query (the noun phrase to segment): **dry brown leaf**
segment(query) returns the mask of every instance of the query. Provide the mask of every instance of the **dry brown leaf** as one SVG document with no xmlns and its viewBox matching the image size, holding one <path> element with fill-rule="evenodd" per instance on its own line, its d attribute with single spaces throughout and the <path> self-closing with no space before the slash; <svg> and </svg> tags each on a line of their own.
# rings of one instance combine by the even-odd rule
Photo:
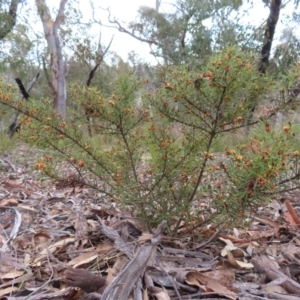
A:
<svg viewBox="0 0 300 300">
<path fill-rule="evenodd" d="M 97 221 L 93 220 L 89 220 L 91 219 L 87 220 L 87 224 L 89 225 L 89 231 L 98 231 L 99 229 L 99 223 Z"/>
<path fill-rule="evenodd" d="M 221 284 L 215 279 L 212 278 L 208 276 L 206 276 L 198 272 L 188 272 L 186 276 L 186 281 L 188 284 L 195 285 L 200 286 L 198 287 L 204 286 L 210 290 L 225 296 L 226 297 L 234 300 L 238 298 L 236 294 Z"/>
<path fill-rule="evenodd" d="M 236 269 L 240 269 L 244 268 L 245 269 L 249 269 L 255 267 L 250 263 L 246 263 L 235 259 L 235 258 L 231 252 L 229 251 L 227 254 L 228 261 L 230 262 L 231 266 L 235 268 Z"/>
<path fill-rule="evenodd" d="M 288 210 L 288 212 L 291 216 L 295 224 L 299 226 L 300 224 L 300 219 L 297 214 L 290 202 L 291 201 L 285 200 L 285 204 Z"/>
<path fill-rule="evenodd" d="M 254 268 L 253 264 L 244 262 L 242 261 L 236 260 L 236 261 L 238 264 L 242 269 L 249 269 Z"/>
<path fill-rule="evenodd" d="M 278 223 L 274 221 L 269 218 L 265 217 L 263 218 L 255 217 L 255 221 L 256 220 L 264 224 L 265 224 L 269 225 L 275 229 L 279 230 L 277 229 L 279 229 L 279 225 Z"/>
<path fill-rule="evenodd" d="M 259 222 L 264 224 L 269 225 L 274 228 L 274 232 L 276 237 L 278 238 L 279 236 L 280 225 L 276 222 L 266 217 L 263 218 L 255 217 L 255 220 L 259 221 Z"/>
<path fill-rule="evenodd" d="M 20 288 L 14 286 L 10 286 L 10 287 L 3 289 L 0 290 L 0 297 L 5 296 L 3 295 L 11 294 L 11 293 L 16 291 Z"/>
<path fill-rule="evenodd" d="M 260 240 L 262 238 L 266 238 L 273 237 L 274 235 L 274 229 L 266 229 L 264 230 L 247 230 L 247 233 L 251 236 L 248 240 L 248 242 L 251 241 Z"/>
<path fill-rule="evenodd" d="M 85 217 L 80 210 L 76 214 L 76 218 L 74 226 L 75 228 L 76 233 L 75 234 L 75 247 L 78 247 L 81 242 L 82 247 L 83 246 L 88 242 L 88 224 Z"/>
<path fill-rule="evenodd" d="M 43 249 L 38 256 L 38 257 L 35 258 L 32 264 L 32 266 L 39 266 L 43 263 L 41 262 L 46 259 L 48 255 L 48 251 L 51 253 L 53 253 L 58 250 L 70 243 L 75 241 L 75 238 L 65 238 L 48 247 Z"/>
<path fill-rule="evenodd" d="M 118 257 L 112 268 L 115 273 L 116 274 L 120 272 L 125 266 L 128 262 L 128 260 L 127 256 L 123 255 L 122 255 Z"/>
<path fill-rule="evenodd" d="M 18 205 L 18 210 L 20 210 L 36 213 L 37 211 L 37 210 L 30 206 L 24 205 Z"/>
<path fill-rule="evenodd" d="M 148 233 L 144 233 L 146 234 L 142 234 L 138 239 L 138 242 L 142 243 L 147 241 L 150 240 L 153 236 L 153 234 Z"/>
<path fill-rule="evenodd" d="M 24 259 L 24 264 L 25 266 L 29 266 L 31 261 L 32 261 L 31 256 L 30 254 L 26 253 L 25 252 Z"/>
<path fill-rule="evenodd" d="M 220 234 L 219 237 L 220 238 L 227 239 L 225 240 L 230 240 L 230 241 L 239 243 L 248 241 L 248 239 L 242 239 L 229 235 Z"/>
<path fill-rule="evenodd" d="M 100 244 L 96 247 L 97 254 L 98 253 L 106 253 L 115 248 L 110 244 L 106 243 L 102 243 Z"/>
<path fill-rule="evenodd" d="M 18 182 L 10 180 L 7 180 L 4 184 L 4 188 L 7 189 L 14 189 L 21 188 L 23 186 L 22 181 Z"/>
<path fill-rule="evenodd" d="M 18 277 L 24 274 L 26 272 L 23 270 L 14 270 L 12 271 L 11 271 L 1 276 L 1 280 L 13 279 Z"/>
<path fill-rule="evenodd" d="M 287 294 L 287 292 L 282 286 L 278 285 L 265 285 L 267 286 L 264 286 L 263 285 L 262 290 L 270 292 L 274 292 L 283 294 Z"/>
<path fill-rule="evenodd" d="M 48 243 L 51 238 L 51 236 L 46 232 L 37 232 L 32 238 L 31 244 L 33 248 L 39 247 L 39 249 L 44 246 L 48 244 Z"/>
<path fill-rule="evenodd" d="M 166 291 L 162 291 L 156 294 L 152 294 L 159 300 L 169 300 L 171 299 L 167 292 Z"/>
<path fill-rule="evenodd" d="M 82 265 L 90 263 L 96 259 L 97 259 L 98 255 L 99 254 L 94 251 L 89 252 L 85 253 L 84 253 L 76 257 L 70 261 L 68 263 L 69 266 L 73 266 L 75 268 Z"/>
<path fill-rule="evenodd" d="M 227 244 L 226 245 L 222 250 L 221 253 L 222 258 L 226 256 L 228 252 L 234 252 L 234 256 L 237 257 L 242 257 L 246 256 L 246 253 L 241 249 L 237 247 L 233 244 L 231 240 L 222 238 L 218 238 Z"/>
<path fill-rule="evenodd" d="M 247 230 L 247 232 L 250 236 L 249 238 L 243 239 L 237 238 L 233 236 L 229 235 L 222 235 L 218 236 L 223 238 L 239 244 L 246 243 L 260 239 L 262 237 L 266 237 L 273 236 L 273 230 L 271 233 L 265 232 L 255 231 Z"/>
<path fill-rule="evenodd" d="M 232 288 L 232 286 L 235 280 L 235 273 L 233 269 L 223 269 L 221 270 L 217 270 L 205 272 L 206 273 L 202 274 L 210 277 L 213 278 L 219 282 L 219 283 L 228 288 Z"/>
<path fill-rule="evenodd" d="M 147 288 L 143 290 L 143 300 L 149 300 L 148 293 L 148 292 Z"/>
<path fill-rule="evenodd" d="M 284 218 L 287 223 L 293 226 L 297 226 L 297 225 L 294 220 L 290 213 L 288 212 L 290 211 L 288 211 L 284 213 Z"/>
<path fill-rule="evenodd" d="M 237 269 L 241 269 L 242 267 L 238 264 L 233 255 L 230 251 L 227 251 L 227 257 L 230 264 L 233 268 Z"/>
<path fill-rule="evenodd" d="M 107 281 L 109 283 L 111 283 L 115 277 L 114 278 L 114 274 L 115 270 L 111 268 L 108 268 L 106 272 L 107 272 L 106 282 Z"/>
<path fill-rule="evenodd" d="M 18 206 L 18 200 L 13 198 L 9 199 L 6 199 L 1 201 L 0 203 L 0 207 L 9 206 Z"/>
<path fill-rule="evenodd" d="M 296 237 L 295 236 L 294 240 L 299 247 L 300 247 L 300 240 Z"/>
</svg>

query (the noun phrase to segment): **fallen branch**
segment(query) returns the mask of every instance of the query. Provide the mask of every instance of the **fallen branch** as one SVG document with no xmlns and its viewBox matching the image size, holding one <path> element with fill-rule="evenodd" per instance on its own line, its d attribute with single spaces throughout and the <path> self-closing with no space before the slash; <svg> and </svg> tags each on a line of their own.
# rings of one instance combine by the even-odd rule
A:
<svg viewBox="0 0 300 300">
<path fill-rule="evenodd" d="M 101 300 L 120 299 L 127 299 L 132 291 L 143 275 L 147 266 L 152 265 L 154 262 L 156 254 L 157 246 L 161 239 L 161 232 L 165 229 L 166 225 L 166 221 L 163 221 L 158 228 L 155 233 L 152 239 L 150 244 L 145 244 L 140 247 L 137 252 L 135 256 L 128 264 L 118 275 L 113 281 L 107 288 L 103 294 Z"/>
<path fill-rule="evenodd" d="M 300 284 L 295 281 L 284 274 L 284 273 L 277 269 L 275 263 L 266 257 L 266 256 L 262 256 L 252 260 L 252 262 L 256 269 L 258 271 L 261 273 L 265 273 L 267 276 L 269 280 L 284 279 L 280 284 L 282 287 L 286 289 L 289 293 L 293 294 L 300 295 Z"/>
</svg>

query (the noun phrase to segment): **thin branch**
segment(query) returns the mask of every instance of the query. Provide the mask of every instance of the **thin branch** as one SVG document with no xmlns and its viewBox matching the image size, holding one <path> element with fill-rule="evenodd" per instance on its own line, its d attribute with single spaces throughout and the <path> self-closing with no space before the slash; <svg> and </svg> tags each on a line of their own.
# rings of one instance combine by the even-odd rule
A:
<svg viewBox="0 0 300 300">
<path fill-rule="evenodd" d="M 145 42 L 151 45 L 153 44 L 158 46 L 159 44 L 159 42 L 155 40 L 151 39 L 146 39 L 138 36 L 134 34 L 127 29 L 122 26 L 119 21 L 118 21 L 114 18 L 115 19 L 111 19 L 111 13 L 109 9 L 109 8 L 103 10 L 107 10 L 109 14 L 108 19 L 109 23 L 116 25 L 118 26 L 108 25 L 106 25 L 101 22 L 102 21 L 98 21 L 94 20 L 97 22 L 102 26 L 109 28 L 114 28 L 121 32 L 125 33 L 138 40 L 142 42 Z"/>
<path fill-rule="evenodd" d="M 57 28 L 59 27 L 64 20 L 65 16 L 64 12 L 65 8 L 65 7 L 67 0 L 61 0 L 59 9 L 54 23 Z"/>
<path fill-rule="evenodd" d="M 49 73 L 47 69 L 45 57 L 42 57 L 42 60 L 43 70 L 45 74 L 46 80 L 50 88 L 53 95 L 55 95 L 55 89 L 50 77 Z"/>
<path fill-rule="evenodd" d="M 110 42 L 101 56 L 100 60 L 91 71 L 89 75 L 88 79 L 86 83 L 87 87 L 89 87 L 93 78 L 94 78 L 95 73 L 98 68 L 102 62 L 104 58 L 104 57 L 107 53 L 112 43 L 113 39 L 113 37 L 112 37 Z M 86 121 L 87 119 L 88 127 L 88 132 L 90 137 L 92 137 L 92 130 L 91 125 L 90 114 L 88 109 L 85 109 Z"/>
<path fill-rule="evenodd" d="M 38 79 L 40 75 L 40 71 L 38 71 L 38 72 L 34 78 L 32 80 L 27 86 L 27 91 L 29 94 L 30 90 L 31 90 Z"/>
<path fill-rule="evenodd" d="M 93 79 L 95 73 L 98 67 L 99 67 L 103 60 L 105 55 L 106 55 L 110 48 L 113 40 L 113 37 L 112 37 L 109 44 L 106 48 L 101 56 L 101 57 L 99 61 L 91 71 L 88 78 L 86 85 L 89 87 L 92 79 Z"/>
<path fill-rule="evenodd" d="M 15 80 L 19 88 L 19 89 L 23 96 L 26 101 L 28 100 L 30 96 L 29 95 L 24 86 L 22 82 L 19 78 L 15 78 Z"/>
</svg>

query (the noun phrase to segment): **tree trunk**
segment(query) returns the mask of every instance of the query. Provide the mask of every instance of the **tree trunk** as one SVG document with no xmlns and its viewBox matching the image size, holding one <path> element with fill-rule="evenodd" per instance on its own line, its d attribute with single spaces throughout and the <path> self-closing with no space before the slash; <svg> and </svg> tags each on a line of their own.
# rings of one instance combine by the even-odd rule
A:
<svg viewBox="0 0 300 300">
<path fill-rule="evenodd" d="M 23 1 L 21 0 L 11 0 L 10 6 L 9 7 L 9 11 L 1 14 L 0 16 L 2 20 L 1 23 L 2 27 L 0 31 L 0 40 L 4 39 L 7 34 L 12 30 L 15 25 L 17 16 L 17 11 L 18 5 Z"/>
<path fill-rule="evenodd" d="M 36 3 L 41 20 L 43 24 L 44 32 L 47 43 L 49 48 L 50 56 L 50 61 L 52 73 L 52 82 L 54 89 L 54 100 L 53 104 L 56 109 L 58 114 L 65 115 L 66 111 L 66 91 L 65 66 L 62 55 L 62 50 L 58 33 L 59 28 L 64 19 L 64 11 L 67 0 L 61 0 L 59 10 L 57 15 L 55 21 L 52 20 L 49 9 L 46 4 L 44 0 L 36 0 Z"/>
<path fill-rule="evenodd" d="M 161 0 L 156 0 L 156 12 L 159 12 L 159 9 L 161 4 Z"/>
<path fill-rule="evenodd" d="M 264 41 L 263 46 L 261 52 L 261 59 L 260 63 L 259 70 L 262 74 L 266 72 L 266 68 L 269 61 L 272 44 L 275 32 L 276 27 L 279 17 L 280 9 L 282 0 L 272 0 L 270 4 L 270 12 L 267 21 L 264 37 Z"/>
<path fill-rule="evenodd" d="M 259 63 L 258 69 L 261 74 L 265 74 L 266 73 L 266 69 L 269 62 L 272 44 L 274 37 L 276 27 L 279 17 L 280 10 L 281 6 L 281 0 L 272 0 L 270 4 L 270 12 L 267 21 L 265 29 L 263 45 L 261 52 L 261 55 Z M 253 115 L 256 108 L 256 107 L 255 103 L 251 109 L 251 113 L 247 121 L 248 125 L 250 124 L 253 118 Z"/>
</svg>

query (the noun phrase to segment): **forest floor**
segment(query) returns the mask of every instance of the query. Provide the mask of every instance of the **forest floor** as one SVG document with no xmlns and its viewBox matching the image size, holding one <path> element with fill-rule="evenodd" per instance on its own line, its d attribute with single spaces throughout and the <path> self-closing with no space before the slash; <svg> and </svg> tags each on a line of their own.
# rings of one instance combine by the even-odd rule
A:
<svg viewBox="0 0 300 300">
<path fill-rule="evenodd" d="M 116 204 L 107 202 L 96 192 L 81 187 L 61 186 L 52 181 L 42 178 L 34 166 L 37 152 L 21 147 L 7 155 L 0 156 L 0 235 L 0 299 L 107 299 L 111 300 L 118 299 L 240 299 L 247 300 L 280 299 L 287 300 L 300 299 L 300 239 L 299 232 L 300 220 L 297 211 L 300 207 L 299 193 L 296 192 L 281 201 L 275 199 L 268 206 L 260 208 L 257 214 L 247 226 L 215 228 L 209 224 L 192 232 L 173 238 L 165 233 L 163 223 L 151 233 L 144 224 Z"/>
</svg>

